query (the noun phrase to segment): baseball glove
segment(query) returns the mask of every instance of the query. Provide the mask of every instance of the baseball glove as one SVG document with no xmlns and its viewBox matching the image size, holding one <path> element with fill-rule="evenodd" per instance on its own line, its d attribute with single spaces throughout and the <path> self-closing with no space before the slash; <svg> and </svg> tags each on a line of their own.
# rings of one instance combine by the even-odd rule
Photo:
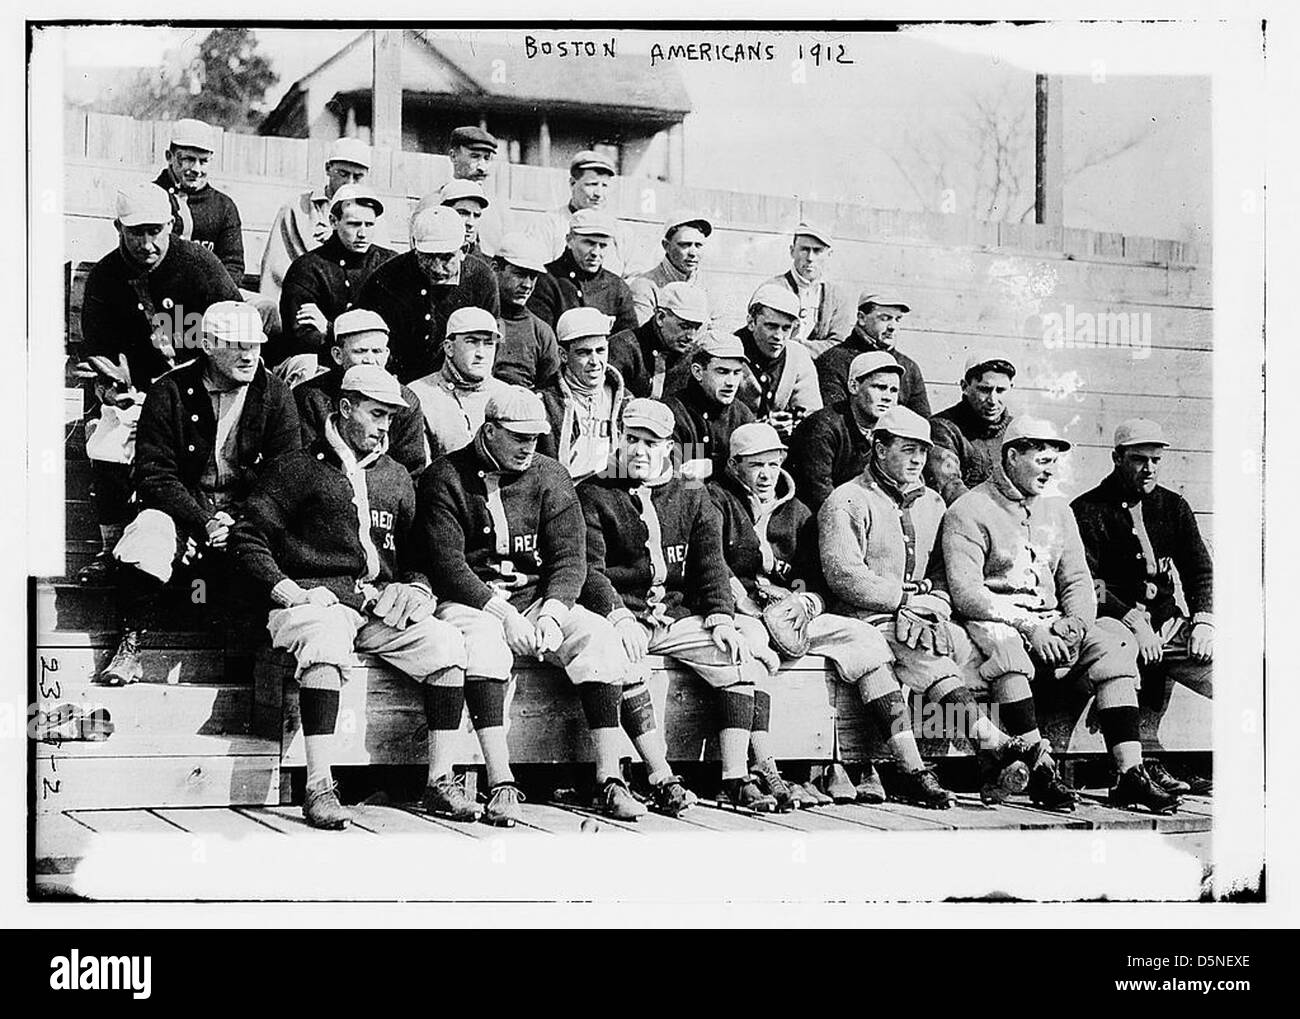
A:
<svg viewBox="0 0 1300 1019">
<path fill-rule="evenodd" d="M 763 611 L 762 618 L 770 637 L 771 644 L 782 657 L 788 660 L 798 659 L 807 654 L 810 644 L 808 625 L 815 614 L 814 607 L 801 593 L 793 593 L 769 604 Z"/>
</svg>

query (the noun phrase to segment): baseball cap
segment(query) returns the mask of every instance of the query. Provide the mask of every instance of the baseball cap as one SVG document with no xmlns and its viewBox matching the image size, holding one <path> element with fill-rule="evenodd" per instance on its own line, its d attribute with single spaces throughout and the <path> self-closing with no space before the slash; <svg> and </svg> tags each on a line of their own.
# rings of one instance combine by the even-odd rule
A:
<svg viewBox="0 0 1300 1019">
<path fill-rule="evenodd" d="M 371 207 L 377 216 L 382 216 L 384 209 L 383 203 L 373 191 L 364 185 L 352 184 L 346 184 L 339 187 L 334 193 L 330 201 L 330 209 L 333 213 L 343 202 L 353 202 Z"/>
<path fill-rule="evenodd" d="M 558 344 L 563 345 L 578 338 L 590 336 L 608 336 L 614 319 L 593 307 L 577 307 L 566 311 L 560 316 L 556 324 L 556 339 Z"/>
<path fill-rule="evenodd" d="M 539 274 L 546 272 L 547 253 L 539 240 L 522 232 L 513 232 L 506 235 L 497 246 L 495 256 L 516 267 Z"/>
<path fill-rule="evenodd" d="M 488 311 L 482 308 L 470 306 L 456 309 L 449 315 L 445 331 L 448 336 L 474 332 L 489 332 L 500 336 L 500 331 L 496 318 Z"/>
<path fill-rule="evenodd" d="M 847 379 L 853 381 L 880 371 L 894 371 L 901 377 L 905 374 L 902 367 L 887 351 L 868 351 L 856 355 L 850 364 Z"/>
<path fill-rule="evenodd" d="M 710 236 L 713 231 L 713 226 L 710 220 L 703 215 L 693 210 L 680 210 L 666 218 L 664 235 L 667 236 L 680 226 L 689 225 L 696 226 L 705 237 Z"/>
<path fill-rule="evenodd" d="M 1070 449 L 1071 443 L 1060 437 L 1055 426 L 1050 421 L 1029 417 L 1015 417 L 1006 428 L 1001 441 L 1001 446 L 1004 447 L 1019 440 L 1032 440 L 1053 444 L 1062 451 Z"/>
<path fill-rule="evenodd" d="M 371 146 L 360 139 L 351 137 L 345 137 L 335 140 L 332 144 L 326 157 L 326 164 L 333 162 L 345 162 L 357 165 L 369 170 L 372 165 Z"/>
<path fill-rule="evenodd" d="M 541 396 L 521 386 L 506 385 L 488 400 L 485 411 L 485 420 L 495 422 L 510 431 L 522 434 L 544 434 L 552 431 Z"/>
<path fill-rule="evenodd" d="M 267 338 L 264 332 L 261 314 L 252 305 L 239 301 L 219 301 L 209 306 L 202 318 L 201 327 L 204 335 L 220 344 L 249 343 L 265 343 Z"/>
<path fill-rule="evenodd" d="M 972 353 L 965 362 L 963 377 L 968 378 L 973 374 L 981 374 L 985 371 L 990 370 L 1000 371 L 1012 377 L 1016 374 L 1015 366 L 1008 356 L 998 353 L 985 354 L 977 353 Z"/>
<path fill-rule="evenodd" d="M 736 427 L 730 438 L 730 456 L 739 457 L 778 450 L 783 451 L 787 448 L 772 425 L 762 422 L 752 422 Z"/>
<path fill-rule="evenodd" d="M 186 147 L 210 153 L 214 151 L 213 131 L 205 122 L 190 118 L 176 120 L 172 128 L 170 140 L 172 147 Z"/>
<path fill-rule="evenodd" d="M 1170 446 L 1169 442 L 1165 439 L 1162 427 L 1156 422 L 1147 419 L 1133 418 L 1122 422 L 1116 429 L 1114 437 L 1114 447 L 1119 448 L 1132 445 L 1153 445 Z"/>
<path fill-rule="evenodd" d="M 794 231 L 794 236 L 810 236 L 827 246 L 832 246 L 833 242 L 830 232 L 820 225 L 800 220 Z"/>
<path fill-rule="evenodd" d="M 910 306 L 891 292 L 880 292 L 869 290 L 865 290 L 860 294 L 857 306 L 859 309 L 869 303 L 881 306 L 900 308 L 904 312 L 910 312 Z"/>
<path fill-rule="evenodd" d="M 465 243 L 465 228 L 462 218 L 454 210 L 440 206 L 417 210 L 410 223 L 410 231 L 414 248 L 421 253 L 448 253 L 459 250 Z"/>
<path fill-rule="evenodd" d="M 586 208 L 574 212 L 569 227 L 569 231 L 574 234 L 613 237 L 615 233 L 615 218 L 604 211 L 592 208 Z"/>
<path fill-rule="evenodd" d="M 633 428 L 642 428 L 662 439 L 671 437 L 675 428 L 675 420 L 670 409 L 662 402 L 647 398 L 634 398 L 625 405 L 622 417 L 622 427 L 624 431 Z"/>
<path fill-rule="evenodd" d="M 570 174 L 575 175 L 587 169 L 597 169 L 612 175 L 616 174 L 616 170 L 609 158 L 593 150 L 580 150 L 572 159 L 570 163 Z"/>
<path fill-rule="evenodd" d="M 930 425 L 926 419 L 909 408 L 901 406 L 893 406 L 881 415 L 872 433 L 885 432 L 895 437 L 913 439 L 924 443 L 928 446 L 933 444 Z"/>
<path fill-rule="evenodd" d="M 477 126 L 463 126 L 453 129 L 450 134 L 449 143 L 450 147 L 463 147 L 489 151 L 495 153 L 498 147 L 498 143 L 495 137 L 485 130 Z"/>
<path fill-rule="evenodd" d="M 171 223 L 173 219 L 173 212 L 168 194 L 155 184 L 148 182 L 128 186 L 119 191 L 116 197 L 116 218 L 123 226 L 132 227 L 136 226 Z"/>
<path fill-rule="evenodd" d="M 394 407 L 406 408 L 410 406 L 401 393 L 401 386 L 398 380 L 378 365 L 362 364 L 348 368 L 344 374 L 340 387 L 340 392 L 356 392 L 379 403 Z"/>
<path fill-rule="evenodd" d="M 447 205 L 459 200 L 468 198 L 478 201 L 483 209 L 487 208 L 490 203 L 481 186 L 477 182 L 459 179 L 453 179 L 445 184 L 439 189 L 438 196 L 440 204 Z"/>
<path fill-rule="evenodd" d="M 660 289 L 658 297 L 658 308 L 670 312 L 685 323 L 702 324 L 709 319 L 706 293 L 699 287 L 687 282 L 678 281 L 666 284 Z"/>
<path fill-rule="evenodd" d="M 711 357 L 742 360 L 749 363 L 741 339 L 733 334 L 727 334 L 719 335 L 709 331 L 699 343 L 696 351 L 696 355 L 707 355 Z"/>
<path fill-rule="evenodd" d="M 749 308 L 759 305 L 798 319 L 800 312 L 800 303 L 798 297 L 787 287 L 771 283 L 764 283 L 758 287 L 747 303 Z"/>
<path fill-rule="evenodd" d="M 373 331 L 379 331 L 387 334 L 391 331 L 385 321 L 379 313 L 369 309 L 355 308 L 342 313 L 334 320 L 333 329 L 335 337 L 340 339 L 346 336 Z"/>
</svg>

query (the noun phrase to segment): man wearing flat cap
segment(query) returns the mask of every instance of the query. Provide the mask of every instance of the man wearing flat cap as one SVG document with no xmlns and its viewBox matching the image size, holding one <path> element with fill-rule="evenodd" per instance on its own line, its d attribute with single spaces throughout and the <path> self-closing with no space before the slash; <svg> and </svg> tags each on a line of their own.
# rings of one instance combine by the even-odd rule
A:
<svg viewBox="0 0 1300 1019">
<path fill-rule="evenodd" d="M 608 216 L 609 234 L 603 257 L 604 269 L 621 278 L 627 268 L 630 248 L 626 232 L 617 221 L 613 212 L 612 190 L 617 169 L 609 158 L 593 150 L 581 150 L 570 161 L 569 174 L 570 198 L 567 204 L 533 220 L 531 230 L 552 260 L 558 257 L 568 248 L 573 216 L 582 210 L 598 211 Z M 637 323 L 631 321 L 618 328 L 629 328 Z"/>
<path fill-rule="evenodd" d="M 493 370 L 495 376 L 505 382 L 536 390 L 548 385 L 559 371 L 560 357 L 553 328 L 530 311 L 527 306 L 539 278 L 546 273 L 544 252 L 536 239 L 522 232 L 511 232 L 501 239 L 492 262 L 496 276 L 501 306 L 500 319 L 501 337 Z"/>
<path fill-rule="evenodd" d="M 759 287 L 749 300 L 747 324 L 734 333 L 742 342 L 748 360 L 738 399 L 750 407 L 758 420 L 768 422 L 786 439 L 803 419 L 823 406 L 812 356 L 802 344 L 792 341 L 798 322 L 799 306 L 797 297 L 787 289 L 769 283 Z"/>
<path fill-rule="evenodd" d="M 910 306 L 891 294 L 866 291 L 859 298 L 856 323 L 849 334 L 819 356 L 816 361 L 824 404 L 830 406 L 844 397 L 847 367 L 858 354 L 870 351 L 883 351 L 895 359 L 904 370 L 897 403 L 928 419 L 931 414 L 924 378 L 917 363 L 895 348 L 894 335 L 904 315 L 910 311 Z"/>
<path fill-rule="evenodd" d="M 650 318 L 634 329 L 617 332 L 610 337 L 610 363 L 619 370 L 631 395 L 661 400 L 673 395 L 689 381 L 689 354 L 709 317 L 706 296 L 700 288 L 685 282 L 671 282 L 662 287 L 657 296 L 658 304 Z"/>
<path fill-rule="evenodd" d="M 1014 384 L 1016 368 L 1007 356 L 990 352 L 975 352 L 967 358 L 961 384 L 961 401 L 933 415 L 931 422 L 933 444 L 926 470 L 926 482 L 938 492 L 949 505 L 962 495 L 991 476 L 1001 457 L 1001 438 L 1013 417 L 1007 406 L 1006 399 Z"/>
<path fill-rule="evenodd" d="M 546 265 L 547 274 L 539 279 L 528 308 L 553 328 L 563 312 L 575 307 L 594 307 L 612 317 L 617 331 L 636 328 L 636 321 L 632 296 L 627 284 L 604 264 L 617 229 L 614 218 L 603 210 L 587 208 L 574 213 L 569 226 L 566 248 L 561 256 Z"/>
<path fill-rule="evenodd" d="M 716 336 L 710 332 L 697 346 L 690 358 L 690 378 L 682 390 L 665 402 L 675 419 L 673 438 L 682 461 L 682 472 L 698 482 L 711 477 L 721 477 L 728 461 L 731 434 L 737 427 L 755 420 L 753 412 L 737 398 L 747 365 L 747 358 L 740 340 L 734 336 Z"/>
<path fill-rule="evenodd" d="M 1137 418 L 1123 421 L 1115 430 L 1112 473 L 1093 489 L 1075 498 L 1072 503 L 1092 576 L 1098 584 L 1098 615 L 1120 620 L 1137 641 L 1142 707 L 1161 715 L 1171 684 L 1181 683 L 1202 696 L 1212 697 L 1212 663 L 1214 647 L 1213 564 L 1190 506 L 1181 495 L 1157 484 L 1161 463 L 1169 442 L 1158 422 Z M 1159 761 L 1150 761 L 1146 769 L 1165 790 L 1175 794 L 1193 791 L 1189 784 L 1173 777 Z M 1175 597 L 1175 577 L 1180 582 L 1187 611 L 1181 609 Z M 1201 778 L 1197 789 L 1203 793 L 1208 783 Z"/>
<path fill-rule="evenodd" d="M 465 258 L 463 251 L 465 232 L 462 218 L 452 209 L 439 206 L 418 210 L 410 220 L 411 250 L 386 261 L 371 273 L 363 285 L 358 305 L 378 312 L 390 328 L 390 371 L 405 383 L 436 371 L 441 365 L 448 317 L 459 308 L 480 308 L 497 317 L 500 309 L 496 280 L 490 266 L 481 258 Z"/>
<path fill-rule="evenodd" d="M 659 296 L 663 287 L 670 283 L 687 283 L 702 290 L 706 315 L 710 305 L 709 296 L 702 280 L 700 272 L 703 253 L 714 227 L 705 216 L 693 211 L 684 210 L 668 216 L 662 242 L 665 257 L 655 267 L 628 280 L 633 296 L 638 325 L 643 325 L 652 318 L 660 303 Z"/>
<path fill-rule="evenodd" d="M 795 229 L 790 250 L 791 268 L 767 282 L 788 290 L 799 300 L 799 313 L 796 339 L 805 346 L 814 358 L 846 337 L 854 325 L 850 297 L 840 286 L 825 278 L 825 267 L 832 249 L 831 233 L 821 225 L 801 221 Z M 825 404 L 833 402 L 824 397 Z"/>
<path fill-rule="evenodd" d="M 412 540 L 416 496 L 408 472 L 387 455 L 387 437 L 394 413 L 406 406 L 398 381 L 376 364 L 358 364 L 343 373 L 334 408 L 312 445 L 274 461 L 259 480 L 230 539 L 233 560 L 261 597 L 272 645 L 293 655 L 308 771 L 303 814 L 312 827 L 338 830 L 350 824 L 350 813 L 339 804 L 331 773 L 341 685 L 347 679 L 356 652 L 374 654 L 422 686 L 428 727 L 429 763 L 425 808 L 459 820 L 474 820 L 479 812 L 451 775 L 464 701 L 466 650 L 460 631 L 432 616 L 437 605 L 427 576 L 415 565 Z"/>
<path fill-rule="evenodd" d="M 368 174 L 372 163 L 371 146 L 356 138 L 340 138 L 332 143 L 326 156 L 324 184 L 301 194 L 278 210 L 271 226 L 261 264 L 260 292 L 262 296 L 278 303 L 285 274 L 294 260 L 329 239 L 332 234 L 330 219 L 331 200 L 338 189 L 346 184 L 360 185 Z M 290 320 L 283 320 L 285 329 L 290 327 Z"/>
<path fill-rule="evenodd" d="M 594 308 L 574 308 L 560 316 L 556 338 L 562 353 L 561 369 L 555 380 L 541 392 L 552 431 L 539 438 L 538 451 L 559 460 L 576 483 L 605 470 L 617 438 L 618 422 L 627 397 L 623 380 L 617 369 L 609 365 L 609 317 Z"/>
</svg>

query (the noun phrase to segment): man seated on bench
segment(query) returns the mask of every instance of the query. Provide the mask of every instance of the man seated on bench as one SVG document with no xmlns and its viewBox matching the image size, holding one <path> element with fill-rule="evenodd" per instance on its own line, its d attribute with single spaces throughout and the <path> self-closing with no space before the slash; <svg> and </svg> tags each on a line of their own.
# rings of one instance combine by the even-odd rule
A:
<svg viewBox="0 0 1300 1019">
<path fill-rule="evenodd" d="M 607 474 L 586 480 L 579 489 L 587 531 L 587 579 L 581 602 L 612 622 L 640 677 L 624 694 L 625 725 L 640 749 L 654 721 L 648 689 L 649 667 L 646 654 L 664 655 L 685 664 L 718 691 L 722 780 L 718 803 L 756 811 L 775 811 L 777 799 L 762 790 L 748 767 L 748 751 L 755 712 L 754 691 L 780 664 L 774 660 L 768 666 L 755 657 L 756 650 L 773 658 L 761 622 L 737 616 L 723 552 L 720 515 L 700 483 L 676 477 L 670 454 L 675 419 L 667 405 L 639 397 L 626 404 L 616 459 Z M 656 800 L 671 812 L 684 793 L 665 763 L 658 772 L 652 765 L 650 779 Z"/>
<path fill-rule="evenodd" d="M 552 429 L 539 440 L 539 451 L 555 458 L 566 468 L 576 484 L 586 477 L 605 470 L 617 438 L 618 422 L 626 397 L 624 381 L 619 371 L 608 363 L 610 318 L 598 309 L 582 307 L 564 311 L 557 324 L 557 338 L 562 357 L 561 371 L 554 381 L 540 391 Z"/>
<path fill-rule="evenodd" d="M 265 337 L 260 316 L 251 305 L 231 301 L 213 303 L 201 319 L 201 357 L 164 375 L 150 390 L 144 402 L 138 429 L 134 479 L 140 510 L 114 549 L 122 636 L 115 654 L 98 679 L 111 685 L 135 683 L 143 676 L 138 649 L 152 611 L 158 607 L 158 596 L 180 562 L 192 567 L 204 578 L 204 603 L 213 608 L 229 602 L 208 589 L 226 580 L 226 547 L 239 505 L 247 497 L 258 475 L 277 457 L 300 447 L 299 425 L 292 396 L 285 385 L 262 367 L 258 356 Z"/>
<path fill-rule="evenodd" d="M 341 687 L 357 652 L 372 653 L 422 685 L 429 732 L 429 772 L 424 807 L 459 820 L 475 820 L 478 810 L 450 775 L 463 708 L 466 653 L 460 631 L 432 616 L 436 606 L 427 577 L 413 564 L 411 534 L 415 513 L 415 492 L 407 471 L 386 454 L 387 436 L 395 411 L 405 404 L 398 381 L 377 365 L 364 364 L 350 367 L 342 378 L 335 411 L 311 446 L 275 461 L 260 480 L 230 538 L 234 560 L 272 607 L 266 619 L 273 646 L 294 655 L 307 765 L 307 785 L 302 814 L 313 828 L 345 829 L 351 815 L 339 802 L 330 771 Z"/>
<path fill-rule="evenodd" d="M 942 520 L 942 550 L 955 613 L 964 620 L 971 638 L 988 659 L 986 675 L 997 671 L 1000 685 L 1015 684 L 1018 694 L 998 696 L 1001 717 L 1010 732 L 1032 741 L 1039 737 L 1028 680 L 1042 674 L 1085 680 L 1094 694 L 1097 720 L 1118 772 L 1118 783 L 1109 791 L 1112 806 L 1144 806 L 1156 814 L 1175 811 L 1179 800 L 1155 782 L 1144 766 L 1138 716 L 1136 639 L 1118 618 L 1097 618 L 1096 597 L 1077 523 L 1065 499 L 1043 494 L 1055 474 L 1058 458 L 1071 447 L 1050 422 L 1017 416 L 1002 435 L 1001 459 L 992 476 L 953 502 Z M 1035 787 L 1031 778 L 1030 797 L 1053 809 L 1073 809 L 1075 793 L 1054 780 Z"/>
<path fill-rule="evenodd" d="M 418 528 L 423 565 L 442 601 L 436 615 L 463 632 L 467 649 L 466 702 L 483 751 L 490 793 L 483 820 L 508 827 L 519 821 L 522 795 L 511 771 L 504 722 L 505 693 L 518 655 L 561 667 L 578 688 L 594 747 L 600 809 L 610 817 L 633 821 L 646 812 L 620 778 L 619 708 L 622 690 L 631 666 L 609 621 L 577 604 L 587 570 L 582 512 L 569 474 L 555 460 L 536 453 L 537 437 L 550 429 L 541 398 L 523 387 L 506 385 L 487 402 L 484 423 L 470 444 L 434 462 L 421 476 L 418 493 Z"/>
<path fill-rule="evenodd" d="M 907 408 L 893 407 L 882 415 L 871 435 L 872 459 L 861 476 L 837 488 L 819 510 L 819 545 L 826 584 L 842 610 L 874 624 L 888 644 L 895 660 L 859 680 L 859 689 L 870 719 L 886 739 L 900 769 L 896 798 L 926 807 L 946 809 L 954 799 L 919 758 L 900 684 L 945 707 L 944 715 L 955 722 L 952 734 L 975 743 L 981 771 L 981 797 L 986 804 L 1000 803 L 1009 792 L 1021 792 L 1034 774 L 1031 794 L 1040 799 L 1039 786 L 1056 779 L 1042 743 L 1012 739 L 979 710 L 965 678 L 979 661 L 965 632 L 953 622 L 937 543 L 944 505 L 938 494 L 924 485 L 921 475 L 931 443 L 929 422 Z M 858 798 L 866 802 L 884 802 L 885 790 L 869 768 L 858 788 Z"/>
</svg>

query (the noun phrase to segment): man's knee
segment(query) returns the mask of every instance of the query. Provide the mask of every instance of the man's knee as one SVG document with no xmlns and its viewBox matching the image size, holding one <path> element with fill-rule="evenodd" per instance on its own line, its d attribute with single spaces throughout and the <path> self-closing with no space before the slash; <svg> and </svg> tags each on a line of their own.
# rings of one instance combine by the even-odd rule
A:
<svg viewBox="0 0 1300 1019">
<path fill-rule="evenodd" d="M 1093 684 L 1126 677 L 1136 685 L 1138 674 L 1136 642 L 1133 636 L 1120 621 L 1108 618 L 1098 620 L 1085 634 L 1079 655 L 1079 662 L 1086 667 L 1088 680 Z"/>
<path fill-rule="evenodd" d="M 344 671 L 351 666 L 354 655 L 353 642 L 356 630 L 352 610 L 341 604 L 322 606 L 309 603 L 290 608 L 273 610 L 268 616 L 268 630 L 274 647 L 292 653 L 296 659 L 298 676 L 315 665 L 329 665 Z"/>
</svg>

